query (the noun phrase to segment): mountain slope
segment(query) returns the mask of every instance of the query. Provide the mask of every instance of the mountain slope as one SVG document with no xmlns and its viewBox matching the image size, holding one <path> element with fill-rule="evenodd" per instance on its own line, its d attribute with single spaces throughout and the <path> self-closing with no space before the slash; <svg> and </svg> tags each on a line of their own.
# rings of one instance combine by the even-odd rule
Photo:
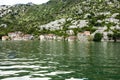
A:
<svg viewBox="0 0 120 80">
<path fill-rule="evenodd" d="M 5 14 L 0 17 L 0 26 L 1 24 L 0 30 L 1 30 L 0 34 L 3 35 L 4 35 L 9 32 L 14 31 L 22 31 L 26 33 L 37 34 L 39 34 L 39 26 L 50 22 L 53 21 L 64 18 L 64 19 L 71 18 L 73 19 L 71 20 L 85 20 L 88 22 L 87 27 L 96 27 L 113 26 L 119 26 L 120 14 L 120 1 L 118 0 L 50 0 L 50 1 L 46 3 L 41 5 L 37 5 L 33 4 L 34 5 L 28 4 L 19 4 L 9 7 L 5 10 L 0 10 L 0 14 L 1 14 L 5 11 L 9 9 L 9 12 Z M 4 27 L 3 24 L 7 25 L 7 27 Z"/>
</svg>

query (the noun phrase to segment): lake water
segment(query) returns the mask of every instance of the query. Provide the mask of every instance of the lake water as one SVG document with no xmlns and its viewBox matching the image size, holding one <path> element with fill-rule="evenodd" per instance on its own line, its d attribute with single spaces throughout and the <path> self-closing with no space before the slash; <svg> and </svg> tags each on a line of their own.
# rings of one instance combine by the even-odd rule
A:
<svg viewBox="0 0 120 80">
<path fill-rule="evenodd" d="M 106 42 L 97 42 L 99 43 L 91 42 L 83 42 L 75 41 L 77 42 L 57 41 L 9 41 L 0 41 L 0 80 L 120 80 L 120 43 Z"/>
</svg>

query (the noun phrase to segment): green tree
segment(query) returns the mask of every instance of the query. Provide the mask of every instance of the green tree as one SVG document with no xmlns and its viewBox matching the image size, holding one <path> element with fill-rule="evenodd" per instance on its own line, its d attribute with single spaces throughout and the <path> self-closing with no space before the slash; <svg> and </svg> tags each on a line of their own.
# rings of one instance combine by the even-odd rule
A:
<svg viewBox="0 0 120 80">
<path fill-rule="evenodd" d="M 101 40 L 103 36 L 101 33 L 96 33 L 93 40 L 97 42 L 101 41 Z"/>
<path fill-rule="evenodd" d="M 113 37 L 114 42 L 117 42 L 118 39 L 119 41 L 120 37 L 120 33 L 115 33 L 114 32 Z"/>
</svg>

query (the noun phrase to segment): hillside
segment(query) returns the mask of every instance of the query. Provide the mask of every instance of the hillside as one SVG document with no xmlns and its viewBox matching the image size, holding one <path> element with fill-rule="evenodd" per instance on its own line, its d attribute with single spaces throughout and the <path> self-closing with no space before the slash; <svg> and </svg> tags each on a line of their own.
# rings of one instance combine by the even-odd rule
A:
<svg viewBox="0 0 120 80">
<path fill-rule="evenodd" d="M 57 20 L 65 19 L 65 23 L 64 21 L 60 26 L 62 26 L 64 30 L 69 29 L 70 26 L 75 26 L 71 28 L 74 29 L 78 28 L 77 29 L 77 32 L 85 30 L 88 30 L 92 32 L 93 33 L 97 29 L 100 27 L 107 27 L 106 31 L 113 30 L 113 31 L 115 30 L 119 31 L 120 27 L 120 1 L 118 0 L 50 0 L 50 1 L 44 4 L 40 5 L 30 4 L 31 3 L 25 4 L 17 4 L 13 6 L 6 7 L 5 9 L 0 8 L 0 36 L 7 34 L 8 32 L 15 31 L 20 31 L 31 34 L 38 35 L 44 33 L 49 33 L 52 31 L 48 31 L 46 32 L 41 30 L 41 26 L 45 26 L 46 27 L 44 24 L 48 25 L 46 24 L 48 23 L 51 27 L 51 24 L 50 24 L 53 20 L 53 22 Z M 53 23 L 52 27 L 56 28 Z M 57 25 L 56 22 L 55 25 Z M 59 28 L 56 29 L 59 30 Z M 72 20 L 67 20 L 70 19 Z M 82 27 L 80 26 L 83 25 Z M 55 28 L 54 30 L 56 30 Z M 84 27 L 86 28 L 83 28 Z"/>
</svg>

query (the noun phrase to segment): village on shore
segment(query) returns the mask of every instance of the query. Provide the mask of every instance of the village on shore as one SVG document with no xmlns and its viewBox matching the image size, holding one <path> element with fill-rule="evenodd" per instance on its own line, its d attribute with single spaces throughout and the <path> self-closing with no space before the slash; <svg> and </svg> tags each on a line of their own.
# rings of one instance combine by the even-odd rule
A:
<svg viewBox="0 0 120 80">
<path fill-rule="evenodd" d="M 101 34 L 96 36 L 99 40 L 96 41 L 120 41 L 120 18 L 119 7 L 120 9 L 119 1 L 110 1 L 108 0 L 104 1 L 100 0 L 96 2 L 95 1 L 96 5 L 92 5 L 90 4 L 94 2 L 93 1 L 87 0 L 87 2 L 85 1 L 81 1 L 81 4 L 78 3 L 78 5 L 72 3 L 67 5 L 74 5 L 64 8 L 66 9 L 62 8 L 59 10 L 67 13 L 63 14 L 56 14 L 56 8 L 54 13 L 54 6 L 52 5 L 50 6 L 53 6 L 52 10 L 49 11 L 49 7 L 48 9 L 48 13 L 46 7 L 45 10 L 43 12 L 47 13 L 46 15 L 44 15 L 41 13 L 41 9 L 43 8 L 38 7 L 32 8 L 29 6 L 33 6 L 31 7 L 37 6 L 30 3 L 25 5 L 21 5 L 7 6 L 6 5 L 0 6 L 0 15 L 1 19 L 0 28 L 1 31 L 0 38 L 2 41 L 11 40 L 16 41 L 26 40 L 24 41 L 31 40 L 55 40 L 59 40 L 76 41 L 74 40 L 83 41 L 95 41 L 96 35 L 97 34 Z M 28 15 L 27 11 L 27 7 L 29 11 L 29 7 L 30 9 L 30 13 L 37 13 L 34 11 L 38 11 L 38 14 L 34 15 L 35 14 Z M 20 17 L 22 16 L 25 11 L 26 13 L 25 17 Z M 103 6 L 107 4 L 107 6 L 105 7 Z M 16 8 L 15 9 L 15 10 L 12 9 Z M 97 6 L 100 5 L 102 6 Z M 18 12 L 17 10 L 18 7 Z M 32 20 L 32 24 L 31 22 Z"/>
<path fill-rule="evenodd" d="M 84 33 L 78 33 L 77 36 L 73 36 L 72 34 L 75 34 L 71 31 L 70 31 L 67 33 L 71 36 L 66 37 L 62 36 L 58 36 L 54 34 L 48 34 L 40 35 L 38 38 L 38 39 L 43 41 L 44 40 L 65 40 L 72 41 L 79 40 L 86 41 L 90 39 L 91 35 L 89 31 L 85 31 Z M 8 35 L 6 36 L 2 36 L 2 41 L 11 40 L 19 41 L 24 40 L 34 40 L 35 38 L 33 35 L 29 34 L 25 34 L 19 31 L 14 32 L 8 33 Z"/>
<path fill-rule="evenodd" d="M 77 41 L 75 40 L 82 41 L 93 41 L 93 40 L 95 33 L 91 34 L 90 31 L 86 31 L 77 33 L 76 37 L 75 35 L 74 37 L 74 32 L 72 30 L 68 30 L 67 33 L 69 36 L 65 37 L 66 36 L 60 36 L 53 34 L 48 34 L 38 35 L 40 36 L 36 38 L 42 41 L 49 40 L 60 40 L 73 41 Z M 34 36 L 30 34 L 24 34 L 24 33 L 20 31 L 15 31 L 17 32 L 11 32 L 7 34 L 9 35 L 3 36 L 2 37 L 2 41 L 12 40 L 15 41 L 20 41 L 35 40 L 36 39 L 35 36 Z M 103 34 L 103 39 L 102 37 L 101 41 L 113 41 L 113 40 L 108 38 L 107 34 L 109 33 L 105 32 Z M 98 32 L 97 30 L 96 32 Z"/>
</svg>

